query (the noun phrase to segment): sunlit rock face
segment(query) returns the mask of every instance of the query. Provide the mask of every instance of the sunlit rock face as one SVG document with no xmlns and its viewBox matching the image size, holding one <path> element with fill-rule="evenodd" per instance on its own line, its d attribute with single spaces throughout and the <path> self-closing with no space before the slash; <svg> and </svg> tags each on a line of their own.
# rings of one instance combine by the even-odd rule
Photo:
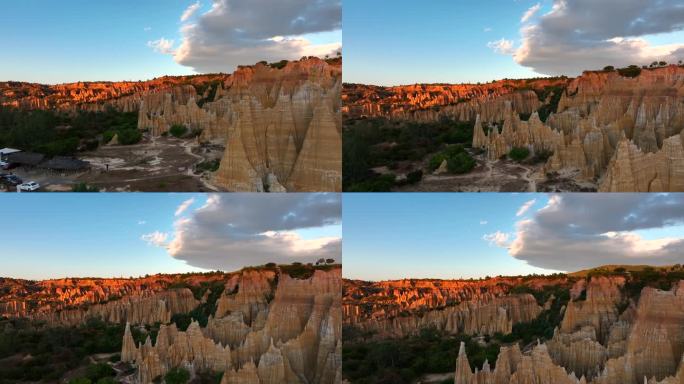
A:
<svg viewBox="0 0 684 384">
<path fill-rule="evenodd" d="M 161 326 L 156 341 L 149 339 L 143 344 L 135 345 L 128 324 L 122 346 L 122 360 L 133 363 L 138 367 L 137 382 L 146 383 L 176 367 L 187 367 L 194 372 L 207 371 L 224 372 L 222 383 L 251 383 L 264 384 L 287 383 L 341 383 L 341 268 L 327 271 L 316 270 L 312 276 L 305 279 L 293 278 L 286 274 L 270 270 L 246 271 L 227 280 L 225 290 L 217 302 L 217 310 L 204 328 L 194 321 L 185 332 L 178 330 L 174 324 Z"/>
<path fill-rule="evenodd" d="M 341 191 L 342 142 L 341 137 L 341 59 L 325 60 L 311 57 L 287 63 L 282 69 L 262 63 L 251 66 L 241 66 L 231 75 L 220 74 L 177 77 L 166 77 L 144 82 L 94 83 L 77 83 L 54 86 L 20 83 L 0 83 L 0 104 L 24 108 L 51 108 L 65 110 L 104 110 L 110 107 L 123 112 L 138 112 L 138 128 L 149 132 L 152 137 L 167 134 L 172 125 L 182 125 L 199 135 L 198 140 L 224 145 L 226 149 L 218 171 L 215 175 L 214 184 L 229 191 L 299 191 Z"/>
<path fill-rule="evenodd" d="M 639 192 L 684 191 L 684 149 L 681 132 L 684 127 L 684 66 L 672 66 L 643 70 L 638 77 L 624 77 L 614 71 L 587 71 L 575 79 L 533 80 L 526 84 L 504 81 L 481 85 L 421 85 L 387 88 L 356 85 L 345 85 L 343 98 L 346 102 L 343 111 L 346 117 L 377 116 L 418 121 L 433 121 L 445 117 L 476 122 L 472 146 L 485 150 L 489 159 L 495 161 L 517 147 L 527 148 L 533 153 L 548 151 L 553 153 L 544 167 L 546 172 L 567 170 L 576 171 L 580 179 L 596 183 L 601 192 Z M 547 85 L 564 87 L 555 112 L 542 121 L 536 112 L 550 101 L 536 98 Z"/>
<path fill-rule="evenodd" d="M 341 298 L 342 282 L 340 266 L 328 266 L 294 278 L 279 268 L 248 268 L 238 272 L 179 275 L 157 275 L 134 279 L 70 279 L 35 281 L 0 279 L 0 290 L 8 293 L 0 296 L 1 316 L 26 317 L 45 322 L 47 326 L 81 326 L 94 317 L 108 322 L 125 325 L 122 343 L 121 360 L 134 366 L 136 372 L 128 378 L 129 382 L 148 384 L 176 367 L 185 367 L 192 375 L 209 372 L 223 372 L 222 383 L 246 383 L 269 384 L 283 383 L 304 384 L 314 383 L 329 384 L 341 383 L 342 347 L 341 343 L 342 323 Z M 208 284 L 213 287 L 223 285 L 205 327 L 193 320 L 185 331 L 180 330 L 172 320 L 173 315 L 187 314 L 206 303 L 211 293 L 211 288 L 198 299 L 192 289 Z M 136 343 L 133 336 L 136 331 L 156 324 L 160 325 L 156 337 L 151 331 L 144 342 Z M 181 284 L 192 288 L 177 288 Z"/>
<path fill-rule="evenodd" d="M 684 281 L 679 281 L 668 291 L 647 287 L 642 289 L 637 304 L 623 296 L 621 288 L 625 282 L 623 277 L 598 277 L 590 281 L 580 280 L 571 291 L 571 300 L 564 312 L 562 323 L 555 331 L 552 339 L 522 353 L 517 344 L 510 347 L 502 347 L 493 371 L 487 362 L 481 370 L 471 371 L 463 345 L 456 361 L 455 383 L 541 383 L 654 384 L 684 384 Z"/>
<path fill-rule="evenodd" d="M 344 323 L 367 333 L 371 333 L 381 338 L 390 337 L 403 337 L 416 334 L 423 328 L 429 327 L 455 334 L 463 333 L 473 335 L 477 334 L 492 335 L 498 332 L 504 334 L 510 333 L 514 324 L 530 321 L 538 316 L 543 309 L 531 294 L 508 294 L 512 287 L 522 282 L 516 278 L 494 278 L 489 280 L 473 281 L 405 280 L 378 282 L 375 283 L 345 280 L 343 295 Z M 540 279 L 526 282 L 534 286 L 542 286 L 561 282 L 564 280 Z"/>
</svg>

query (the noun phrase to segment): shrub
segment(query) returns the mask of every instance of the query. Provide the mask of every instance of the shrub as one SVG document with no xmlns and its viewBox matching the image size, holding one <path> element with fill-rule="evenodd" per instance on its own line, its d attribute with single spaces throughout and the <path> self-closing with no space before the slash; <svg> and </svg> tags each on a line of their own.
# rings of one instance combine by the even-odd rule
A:
<svg viewBox="0 0 684 384">
<path fill-rule="evenodd" d="M 168 384 L 185 384 L 189 381 L 190 377 L 189 373 L 185 368 L 178 367 L 169 371 L 164 377 L 165 382 Z"/>
<path fill-rule="evenodd" d="M 119 144 L 124 145 L 131 145 L 140 142 L 142 138 L 142 134 L 139 130 L 135 129 L 127 129 L 125 130 L 121 130 L 117 132 Z"/>
<path fill-rule="evenodd" d="M 70 384 L 91 384 L 92 382 L 90 379 L 86 378 L 74 378 L 76 379 L 72 379 L 67 383 Z"/>
<path fill-rule="evenodd" d="M 183 137 L 188 131 L 188 129 L 183 125 L 174 124 L 169 130 L 169 134 L 177 138 Z"/>
<path fill-rule="evenodd" d="M 630 65 L 630 66 L 623 68 L 621 68 L 617 70 L 620 75 L 624 77 L 629 77 L 631 78 L 639 76 L 641 72 L 641 68 L 635 65 Z"/>
<path fill-rule="evenodd" d="M 528 157 L 530 152 L 527 148 L 517 147 L 516 147 L 512 149 L 511 150 L 508 155 L 511 159 L 515 161 L 520 162 L 524 160 Z"/>
<path fill-rule="evenodd" d="M 407 179 L 406 180 L 408 184 L 415 184 L 421 181 L 423 176 L 423 171 L 421 170 L 416 170 L 411 172 L 410 171 L 407 175 Z"/>
<path fill-rule="evenodd" d="M 84 182 L 82 182 L 72 186 L 72 192 L 99 192 L 99 188 L 94 186 L 90 186 Z"/>
<path fill-rule="evenodd" d="M 428 166 L 430 170 L 431 171 L 435 171 L 442 163 L 446 158 L 444 154 L 443 153 L 439 153 L 439 154 L 434 155 L 430 158 Z"/>
<path fill-rule="evenodd" d="M 475 160 L 466 152 L 464 151 L 453 156 L 447 159 L 447 168 L 450 173 L 461 174 L 470 172 L 474 168 L 476 164 Z"/>
<path fill-rule="evenodd" d="M 220 165 L 220 160 L 216 159 L 212 160 L 206 160 L 200 163 L 195 166 L 195 172 L 198 172 L 197 173 L 206 171 L 210 172 L 214 172 L 218 170 Z"/>
<path fill-rule="evenodd" d="M 112 367 L 105 363 L 99 363 L 97 364 L 92 364 L 87 367 L 87 371 L 86 376 L 92 381 L 96 381 L 103 378 L 107 377 L 114 376 L 116 373 Z"/>
<path fill-rule="evenodd" d="M 605 66 L 603 69 L 603 71 L 610 72 L 614 71 L 616 67 L 608 65 L 610 66 Z"/>
</svg>

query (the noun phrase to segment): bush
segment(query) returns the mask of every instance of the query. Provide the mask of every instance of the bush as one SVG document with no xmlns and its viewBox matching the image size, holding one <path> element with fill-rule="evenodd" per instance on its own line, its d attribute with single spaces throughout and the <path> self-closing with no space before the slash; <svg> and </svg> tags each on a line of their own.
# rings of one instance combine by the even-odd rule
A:
<svg viewBox="0 0 684 384">
<path fill-rule="evenodd" d="M 189 381 L 190 377 L 189 372 L 185 369 L 180 367 L 176 367 L 169 371 L 164 377 L 166 384 L 185 384 Z"/>
<path fill-rule="evenodd" d="M 508 155 L 511 159 L 515 161 L 520 162 L 524 160 L 528 157 L 530 152 L 527 148 L 517 147 L 516 147 L 512 149 L 511 150 Z"/>
<path fill-rule="evenodd" d="M 142 132 L 136 129 L 127 129 L 125 130 L 121 130 L 117 132 L 119 144 L 124 145 L 130 145 L 135 144 L 141 141 L 142 137 Z"/>
<path fill-rule="evenodd" d="M 475 161 L 466 151 L 459 153 L 454 156 L 447 159 L 447 168 L 450 173 L 458 174 L 462 174 L 470 172 L 476 165 Z"/>
<path fill-rule="evenodd" d="M 183 126 L 185 125 L 180 125 L 176 124 L 174 126 L 173 124 L 169 130 L 169 134 L 177 138 L 183 137 L 188 131 L 187 127 Z"/>
<path fill-rule="evenodd" d="M 603 68 L 603 71 L 610 72 L 614 71 L 615 69 L 615 67 L 613 66 L 607 66 Z"/>
<path fill-rule="evenodd" d="M 105 363 L 100 363 L 96 364 L 92 364 L 87 367 L 86 377 L 92 381 L 96 381 L 103 378 L 114 376 L 116 373 L 112 367 Z"/>
<path fill-rule="evenodd" d="M 346 191 L 351 192 L 389 192 L 395 184 L 396 179 L 396 175 L 392 174 L 387 174 L 383 175 L 377 176 L 375 178 L 353 184 L 346 189 Z"/>
<path fill-rule="evenodd" d="M 99 192 L 99 188 L 94 186 L 90 186 L 84 182 L 82 182 L 72 186 L 72 192 Z"/>
<path fill-rule="evenodd" d="M 72 379 L 67 383 L 70 384 L 91 384 L 92 382 L 90 379 L 86 378 L 74 378 L 76 379 Z"/>
<path fill-rule="evenodd" d="M 421 181 L 423 176 L 423 171 L 421 170 L 414 170 L 416 171 L 408 172 L 406 182 L 409 184 L 415 184 Z"/>
<path fill-rule="evenodd" d="M 430 171 L 434 172 L 442 163 L 446 158 L 444 154 L 443 153 L 439 153 L 439 154 L 434 155 L 430 158 L 428 166 L 430 170 Z"/>
<path fill-rule="evenodd" d="M 630 66 L 623 68 L 621 68 L 617 70 L 620 75 L 624 77 L 629 77 L 631 78 L 639 76 L 641 72 L 641 68 L 635 65 L 630 65 Z"/>
</svg>

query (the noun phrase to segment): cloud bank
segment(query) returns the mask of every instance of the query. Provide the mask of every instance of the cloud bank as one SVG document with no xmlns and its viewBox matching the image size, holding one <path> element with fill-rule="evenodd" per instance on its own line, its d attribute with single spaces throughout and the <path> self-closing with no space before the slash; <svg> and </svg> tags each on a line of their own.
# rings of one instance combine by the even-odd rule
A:
<svg viewBox="0 0 684 384">
<path fill-rule="evenodd" d="M 143 236 L 143 240 L 155 245 L 165 247 L 170 255 L 193 266 L 208 269 L 235 270 L 247 266 L 264 264 L 269 262 L 284 263 L 314 261 L 319 258 L 332 258 L 341 263 L 341 237 L 329 236 L 305 237 L 300 231 L 341 224 L 341 200 L 339 194 L 223 194 L 211 195 L 203 206 L 193 211 L 189 210 L 190 205 L 185 201 L 179 207 L 187 206 L 181 212 L 187 213 L 176 220 L 172 236 L 167 238 L 163 233 L 156 232 Z"/>
<path fill-rule="evenodd" d="M 492 41 L 490 47 L 501 54 L 511 54 L 516 62 L 539 73 L 549 75 L 577 75 L 586 69 L 600 69 L 607 65 L 622 66 L 633 64 L 642 65 L 661 60 L 676 62 L 684 57 L 684 44 L 654 45 L 648 42 L 646 38 L 653 35 L 671 33 L 684 30 L 684 3 L 680 0 L 662 0 L 654 1 L 632 0 L 554 0 L 551 10 L 532 21 L 533 16 L 541 9 L 532 7 L 524 14 L 521 20 L 524 24 L 520 30 L 521 38 L 519 46 L 514 49 L 501 49 L 501 44 Z"/>
<path fill-rule="evenodd" d="M 303 56 L 322 56 L 333 54 L 341 48 L 341 43 L 325 44 L 315 44 L 306 39 L 307 35 L 323 32 L 337 31 L 341 30 L 341 0 L 213 0 L 211 8 L 206 12 L 193 17 L 200 10 L 200 4 L 196 3 L 190 6 L 180 18 L 184 23 L 180 28 L 181 42 L 178 48 L 163 52 L 173 54 L 175 62 L 192 68 L 198 72 L 227 72 L 239 65 L 255 63 L 262 60 L 277 61 L 284 59 L 298 59 Z"/>
<path fill-rule="evenodd" d="M 506 235 L 499 232 L 484 237 L 486 241 L 508 249 L 510 255 L 537 267 L 566 271 L 574 271 L 606 264 L 649 264 L 664 265 L 684 262 L 684 230 L 678 226 L 684 225 L 684 194 L 564 194 L 551 196 L 547 205 L 534 213 L 532 218 L 517 221 L 515 237 L 510 242 Z M 644 231 L 668 229 L 677 235 L 656 237 L 644 235 Z"/>
</svg>

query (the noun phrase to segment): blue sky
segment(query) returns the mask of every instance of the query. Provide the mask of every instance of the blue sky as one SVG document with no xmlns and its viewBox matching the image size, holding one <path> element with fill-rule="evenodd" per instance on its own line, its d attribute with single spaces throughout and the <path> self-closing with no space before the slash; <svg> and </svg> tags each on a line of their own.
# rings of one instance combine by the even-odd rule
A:
<svg viewBox="0 0 684 384">
<path fill-rule="evenodd" d="M 356 194 L 344 194 L 343 204 L 344 262 L 343 273 L 346 278 L 377 280 L 408 278 L 442 278 L 446 279 L 572 271 L 608 264 L 641 264 L 664 265 L 684 262 L 684 206 L 684 194 L 663 195 L 649 194 L 565 194 L 561 195 L 490 193 L 420 193 Z M 640 218 L 641 222 L 635 225 L 625 222 L 630 217 Z"/>
<path fill-rule="evenodd" d="M 236 270 L 248 265 L 260 265 L 270 261 L 286 263 L 292 258 L 301 258 L 307 261 L 329 256 L 339 260 L 339 255 L 328 255 L 319 251 L 320 243 L 334 243 L 341 235 L 340 216 L 339 202 L 301 202 L 307 194 L 292 194 L 275 201 L 273 195 L 241 194 L 224 195 L 135 193 L 129 194 L 24 194 L 1 195 L 2 216 L 5 220 L 0 236 L 0 276 L 29 279 L 72 277 L 124 277 L 148 274 L 186 272 L 210 270 Z M 278 209 L 282 212 L 307 213 L 309 223 L 278 227 Z M 328 213 L 308 214 L 312 207 L 330 208 Z M 268 230 L 279 232 L 281 237 L 262 236 Z M 259 211 L 259 206 L 271 208 Z"/>
<path fill-rule="evenodd" d="M 266 17 L 273 17 L 255 0 L 119 0 L 22 0 L 2 2 L 2 13 L 0 49 L 3 54 L 0 63 L 0 81 L 14 80 L 54 84 L 79 81 L 105 81 L 144 80 L 165 75 L 179 75 L 208 72 L 232 72 L 237 64 L 253 64 L 261 60 L 297 59 L 305 53 L 321 53 L 323 48 L 341 41 L 340 20 L 330 20 L 310 28 L 301 28 L 294 32 L 282 27 L 268 30 L 269 34 L 308 40 L 311 44 L 292 46 L 285 42 L 266 42 L 268 34 L 264 35 L 260 29 L 265 25 L 273 25 Z M 275 16 L 295 19 L 302 14 L 317 17 L 316 12 L 298 2 Z M 242 9 L 251 14 L 247 27 L 238 24 L 248 20 L 238 12 L 218 12 L 222 7 L 228 9 Z M 233 29 L 239 29 L 258 38 L 228 37 Z M 168 43 L 163 51 L 153 49 L 162 38 Z M 177 53 L 183 42 L 187 43 L 183 53 Z M 182 20 L 182 15 L 189 9 L 195 10 Z M 322 3 L 334 3 L 334 0 L 326 0 Z M 212 18 L 211 23 L 205 22 L 205 18 Z"/>
<path fill-rule="evenodd" d="M 485 82 L 506 78 L 525 78 L 561 74 L 575 76 L 585 69 L 599 69 L 606 65 L 647 64 L 656 59 L 665 59 L 671 62 L 684 58 L 681 2 L 677 0 L 646 2 L 642 0 L 567 0 L 562 7 L 560 0 L 432 0 L 428 2 L 405 0 L 346 0 L 344 4 L 344 81 L 380 85 L 394 85 L 420 83 L 443 83 Z M 646 44 L 629 44 L 636 41 Z M 671 53 L 679 48 L 679 54 Z M 625 39 L 619 42 L 615 38 Z"/>
<path fill-rule="evenodd" d="M 0 51 L 5 53 L 0 61 L 0 80 L 10 80 L 52 83 L 79 81 L 120 80 L 133 80 L 148 79 L 166 74 L 170 75 L 191 74 L 193 70 L 175 63 L 170 57 L 156 53 L 146 43 L 164 36 L 171 37 L 178 36 L 179 17 L 190 2 L 179 0 L 148 0 L 142 1 L 120 0 L 73 0 L 63 1 L 23 0 L 3 3 L 3 21 L 0 25 L 0 34 L 5 37 L 0 42 Z"/>
</svg>

